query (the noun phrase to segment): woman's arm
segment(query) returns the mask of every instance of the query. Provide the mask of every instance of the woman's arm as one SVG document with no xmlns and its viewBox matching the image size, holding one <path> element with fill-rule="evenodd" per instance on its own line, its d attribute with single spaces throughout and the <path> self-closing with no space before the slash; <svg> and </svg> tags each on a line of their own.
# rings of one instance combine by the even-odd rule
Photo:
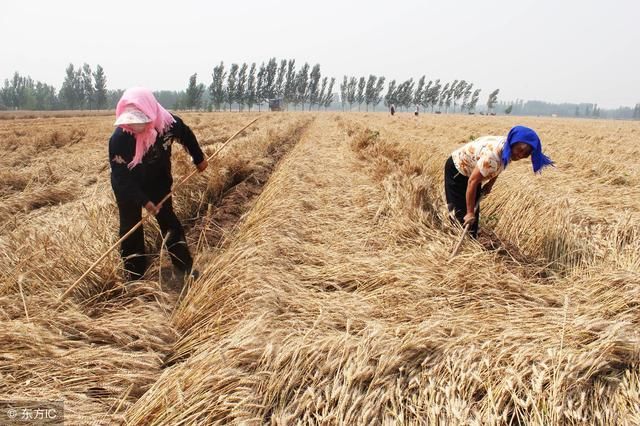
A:
<svg viewBox="0 0 640 426">
<path fill-rule="evenodd" d="M 195 165 L 198 166 L 205 160 L 204 154 L 199 145 L 196 137 L 190 128 L 183 121 L 180 117 L 173 115 L 176 121 L 173 125 L 172 130 L 173 134 L 186 149 L 192 158 Z M 201 172 L 200 167 L 199 166 L 198 168 Z"/>
<path fill-rule="evenodd" d="M 491 179 L 484 185 L 482 187 L 481 192 L 482 190 L 482 195 L 487 195 L 491 192 L 492 188 L 495 183 L 497 179 L 497 176 L 495 176 L 495 177 Z"/>
<path fill-rule="evenodd" d="M 480 171 L 479 167 L 475 167 L 473 171 L 468 180 L 466 195 L 466 200 L 467 212 L 464 218 L 464 223 L 465 225 L 475 222 L 475 205 L 476 201 L 477 193 L 481 185 L 483 178 L 484 178 Z"/>
</svg>

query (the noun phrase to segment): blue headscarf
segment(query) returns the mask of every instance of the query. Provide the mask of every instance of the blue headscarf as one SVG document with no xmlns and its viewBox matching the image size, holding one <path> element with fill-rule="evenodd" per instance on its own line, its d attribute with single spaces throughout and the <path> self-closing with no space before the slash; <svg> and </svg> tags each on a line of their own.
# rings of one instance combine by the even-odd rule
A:
<svg viewBox="0 0 640 426">
<path fill-rule="evenodd" d="M 521 142 L 528 144 L 532 147 L 531 159 L 534 173 L 540 173 L 544 167 L 554 164 L 553 161 L 542 153 L 542 145 L 538 136 L 534 130 L 524 126 L 515 126 L 510 130 L 502 152 L 502 162 L 505 169 L 511 160 L 511 149 L 514 144 Z"/>
</svg>

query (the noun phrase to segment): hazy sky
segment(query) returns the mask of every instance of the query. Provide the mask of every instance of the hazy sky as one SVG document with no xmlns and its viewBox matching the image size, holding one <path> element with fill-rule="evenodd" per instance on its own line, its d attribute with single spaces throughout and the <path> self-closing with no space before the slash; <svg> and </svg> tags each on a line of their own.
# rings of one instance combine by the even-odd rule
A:
<svg viewBox="0 0 640 426">
<path fill-rule="evenodd" d="M 594 102 L 605 108 L 640 103 L 640 0 L 477 0 L 369 1 L 327 0 L 314 2 L 286 0 L 196 2 L 192 0 L 166 1 L 19 1 L 3 2 L 0 11 L 0 80 L 8 78 L 16 71 L 60 88 L 68 63 L 102 65 L 107 75 L 109 88 L 125 88 L 139 84 L 154 89 L 184 90 L 191 74 L 198 72 L 199 81 L 210 84 L 212 68 L 219 62 L 261 62 L 271 57 L 296 59 L 297 63 L 320 63 L 322 74 L 342 79 L 343 75 L 383 75 L 390 79 L 418 78 L 424 73 L 428 79 L 466 79 L 482 89 L 481 103 L 494 88 L 501 88 L 500 100 L 535 99 L 556 102 Z"/>
</svg>

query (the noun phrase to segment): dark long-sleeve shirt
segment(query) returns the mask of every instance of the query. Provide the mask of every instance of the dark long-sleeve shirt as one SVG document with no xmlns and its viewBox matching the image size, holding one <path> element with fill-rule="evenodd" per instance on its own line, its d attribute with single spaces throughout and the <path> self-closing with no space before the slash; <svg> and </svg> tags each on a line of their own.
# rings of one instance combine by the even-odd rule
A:
<svg viewBox="0 0 640 426">
<path fill-rule="evenodd" d="M 191 129 L 177 116 L 173 114 L 175 121 L 169 130 L 162 135 L 158 136 L 155 142 L 149 149 L 144 156 L 141 163 L 129 170 L 128 166 L 135 154 L 136 141 L 134 136 L 118 127 L 114 132 L 109 141 L 109 159 L 111 167 L 111 182 L 113 190 L 117 199 L 131 200 L 142 206 L 151 201 L 158 202 L 157 198 L 165 195 L 170 191 L 173 180 L 171 174 L 171 146 L 173 141 L 177 141 L 183 145 L 191 156 L 194 164 L 198 164 L 204 160 L 204 155 Z"/>
</svg>

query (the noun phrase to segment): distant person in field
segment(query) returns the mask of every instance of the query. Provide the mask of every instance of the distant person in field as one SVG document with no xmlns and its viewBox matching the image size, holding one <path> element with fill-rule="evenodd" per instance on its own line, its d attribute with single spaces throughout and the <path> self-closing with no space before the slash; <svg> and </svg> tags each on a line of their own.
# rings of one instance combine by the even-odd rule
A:
<svg viewBox="0 0 640 426">
<path fill-rule="evenodd" d="M 480 196 L 489 194 L 499 175 L 508 165 L 512 161 L 516 161 L 530 157 L 534 173 L 540 173 L 543 168 L 553 164 L 552 160 L 543 154 L 541 141 L 535 131 L 527 127 L 521 126 L 514 126 L 506 136 L 484 136 L 466 144 L 453 152 L 446 162 L 445 167 L 445 190 L 448 208 L 462 225 L 470 225 L 470 232 L 473 237 L 478 237 L 479 207 L 475 210 L 475 205 L 479 202 Z"/>
<path fill-rule="evenodd" d="M 193 261 L 186 242 L 183 228 L 173 209 L 171 196 L 161 205 L 157 205 L 171 190 L 173 181 L 171 171 L 171 147 L 174 140 L 183 145 L 191 156 L 195 167 L 201 172 L 207 168 L 207 162 L 192 130 L 177 116 L 170 113 L 159 104 L 150 90 L 143 88 L 131 88 L 124 92 L 116 107 L 116 128 L 109 141 L 109 160 L 111 167 L 111 182 L 117 203 L 120 221 L 119 234 L 123 236 L 142 219 L 141 211 L 144 207 L 149 214 L 154 215 L 159 225 L 174 267 L 186 278 L 197 278 L 197 271 L 193 270 Z M 127 280 L 140 280 L 147 269 L 148 263 L 145 254 L 144 233 L 142 226 L 121 243 L 121 254 L 123 258 Z"/>
<path fill-rule="evenodd" d="M 390 112 L 392 116 L 395 114 L 395 109 L 396 109 L 394 104 L 391 104 L 390 107 Z"/>
<path fill-rule="evenodd" d="M 419 108 L 416 104 L 414 115 L 417 116 L 419 115 Z"/>
</svg>

